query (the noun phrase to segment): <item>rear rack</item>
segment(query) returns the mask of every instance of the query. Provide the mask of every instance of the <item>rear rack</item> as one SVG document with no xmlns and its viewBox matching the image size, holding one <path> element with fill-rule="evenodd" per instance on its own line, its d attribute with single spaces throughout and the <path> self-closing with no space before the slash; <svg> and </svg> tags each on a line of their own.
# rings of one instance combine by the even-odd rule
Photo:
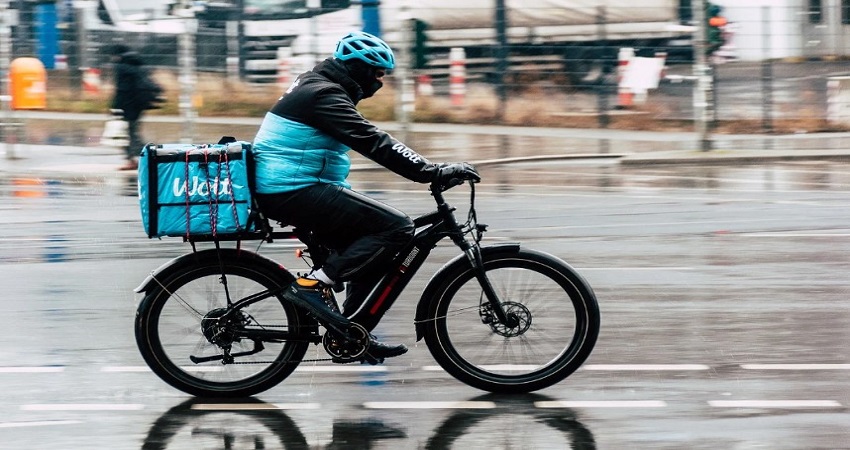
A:
<svg viewBox="0 0 850 450">
<path fill-rule="evenodd" d="M 189 237 L 183 236 L 183 241 L 188 243 L 203 242 L 228 241 L 250 241 L 261 240 L 270 243 L 275 240 L 288 239 L 298 239 L 298 234 L 293 230 L 287 230 L 285 231 L 272 231 L 267 233 L 260 231 L 254 231 L 250 232 L 226 234 L 208 235 L 193 235 Z"/>
</svg>

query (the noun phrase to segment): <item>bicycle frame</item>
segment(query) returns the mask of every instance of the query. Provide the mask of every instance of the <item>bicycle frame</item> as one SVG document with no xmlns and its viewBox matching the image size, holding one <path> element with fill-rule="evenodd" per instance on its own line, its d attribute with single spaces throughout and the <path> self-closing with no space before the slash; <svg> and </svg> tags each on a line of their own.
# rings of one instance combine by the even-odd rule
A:
<svg viewBox="0 0 850 450">
<path fill-rule="evenodd" d="M 405 246 L 387 266 L 389 270 L 383 274 L 375 286 L 368 294 L 356 311 L 349 319 L 370 331 L 374 329 L 424 263 L 439 241 L 448 237 L 467 254 L 471 261 L 480 265 L 480 255 L 477 251 L 477 246 L 466 239 L 462 228 L 453 214 L 454 209 L 446 203 L 442 194 L 436 186 L 432 186 L 432 193 L 437 203 L 437 209 L 414 219 L 415 234 L 410 243 Z M 276 290 L 256 294 L 239 300 L 232 305 L 235 310 L 277 294 L 280 291 Z M 262 332 L 262 334 L 275 334 L 280 332 Z M 495 295 L 487 298 L 496 299 Z M 502 312 L 501 306 L 496 311 Z"/>
</svg>

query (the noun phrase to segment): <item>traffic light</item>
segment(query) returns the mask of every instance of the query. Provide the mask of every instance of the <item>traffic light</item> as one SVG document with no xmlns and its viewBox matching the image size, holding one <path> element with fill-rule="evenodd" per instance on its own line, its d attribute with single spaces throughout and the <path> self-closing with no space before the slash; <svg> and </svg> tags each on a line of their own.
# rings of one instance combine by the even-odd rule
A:
<svg viewBox="0 0 850 450">
<path fill-rule="evenodd" d="M 414 69 L 421 69 L 425 67 L 428 59 L 426 43 L 427 39 L 426 31 L 428 27 L 424 21 L 415 18 L 414 23 L 414 31 L 413 54 L 414 55 L 413 64 Z"/>
<path fill-rule="evenodd" d="M 706 55 L 711 55 L 724 45 L 725 39 L 723 31 L 723 27 L 727 24 L 727 19 L 721 15 L 722 11 L 722 7 L 710 2 L 705 2 L 706 8 L 705 14 L 707 27 L 706 36 Z"/>
</svg>

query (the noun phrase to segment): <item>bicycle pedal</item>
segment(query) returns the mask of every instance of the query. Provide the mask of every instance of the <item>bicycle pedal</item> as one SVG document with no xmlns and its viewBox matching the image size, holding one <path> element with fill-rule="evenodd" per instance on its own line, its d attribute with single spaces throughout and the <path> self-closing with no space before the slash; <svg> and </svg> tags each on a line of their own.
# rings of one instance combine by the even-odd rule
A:
<svg viewBox="0 0 850 450">
<path fill-rule="evenodd" d="M 330 362 L 337 364 L 348 364 L 352 363 L 363 362 L 359 359 L 349 358 L 344 358 L 332 357 Z"/>
</svg>

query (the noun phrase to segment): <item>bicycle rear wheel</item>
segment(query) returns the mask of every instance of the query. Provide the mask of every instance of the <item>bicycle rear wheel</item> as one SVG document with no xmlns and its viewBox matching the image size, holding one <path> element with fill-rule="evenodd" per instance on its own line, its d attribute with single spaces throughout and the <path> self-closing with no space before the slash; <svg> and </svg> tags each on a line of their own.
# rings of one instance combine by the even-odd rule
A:
<svg viewBox="0 0 850 450">
<path fill-rule="evenodd" d="M 468 266 L 460 266 L 441 276 L 441 287 L 432 298 L 424 334 L 429 349 L 437 362 L 449 373 L 466 384 L 486 391 L 502 393 L 525 393 L 548 387 L 564 379 L 578 369 L 591 353 L 599 333 L 600 321 L 598 304 L 591 288 L 576 271 L 558 258 L 541 252 L 523 249 L 513 253 L 491 253 L 483 255 L 484 268 L 508 315 L 516 319 L 516 324 L 509 326 L 498 322 L 472 269 Z"/>
<path fill-rule="evenodd" d="M 228 303 L 221 275 L 226 275 L 228 291 L 233 302 L 251 295 L 278 290 L 290 280 L 282 279 L 280 270 L 273 271 L 250 261 L 227 259 L 221 264 L 214 258 L 205 258 L 160 281 L 161 285 L 148 293 L 138 308 L 136 322 L 136 341 L 144 360 L 159 377 L 175 388 L 190 394 L 203 397 L 237 397 L 253 395 L 271 388 L 291 374 L 306 352 L 308 345 L 306 338 L 298 338 L 301 330 L 306 334 L 309 327 L 304 317 L 278 293 L 240 309 L 224 318 Z M 238 337 L 252 330 L 291 331 L 293 340 L 247 339 Z M 232 361 L 221 360 L 226 348 L 232 356 Z"/>
</svg>

